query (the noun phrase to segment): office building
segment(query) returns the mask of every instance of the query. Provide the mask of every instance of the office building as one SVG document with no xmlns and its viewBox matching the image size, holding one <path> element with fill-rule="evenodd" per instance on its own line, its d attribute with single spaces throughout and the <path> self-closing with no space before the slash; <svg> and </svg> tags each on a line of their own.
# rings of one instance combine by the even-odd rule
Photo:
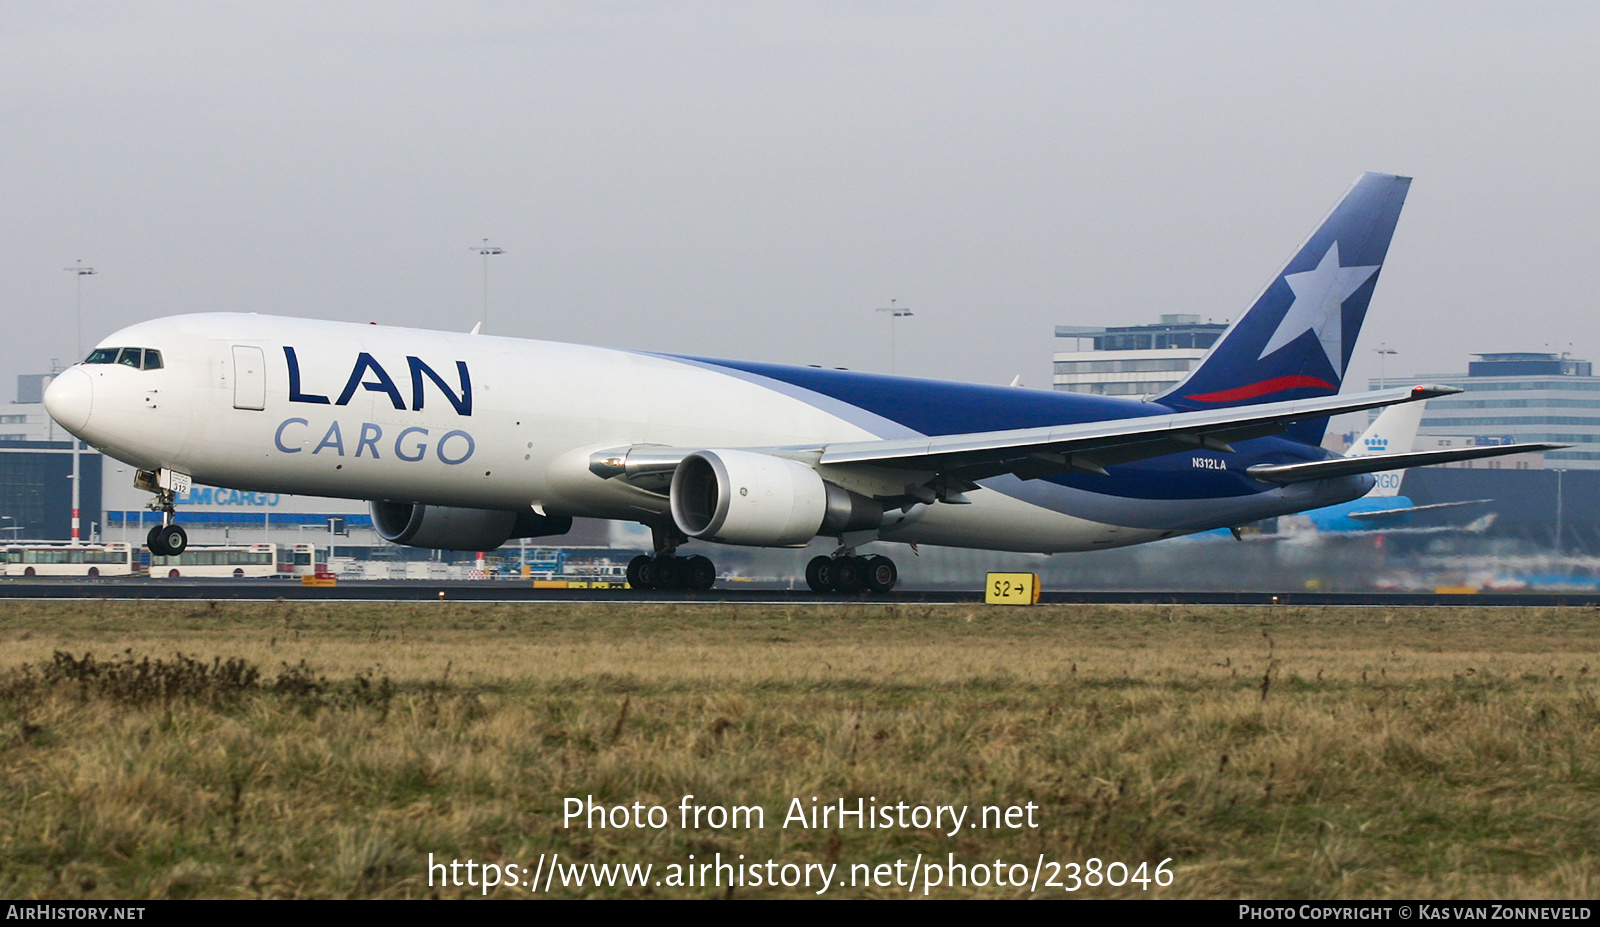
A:
<svg viewBox="0 0 1600 927">
<path fill-rule="evenodd" d="M 1199 315 L 1165 314 L 1157 324 L 1117 327 L 1056 326 L 1055 337 L 1074 341 L 1073 350 L 1054 353 L 1053 388 L 1059 390 L 1138 399 L 1163 392 L 1188 374 L 1227 328 L 1225 324 L 1200 321 Z"/>
<path fill-rule="evenodd" d="M 1418 431 L 1423 436 L 1463 437 L 1478 443 L 1544 442 L 1571 444 L 1570 448 L 1545 453 L 1545 469 L 1600 469 L 1600 378 L 1593 375 L 1591 362 L 1563 354 L 1518 352 L 1476 354 L 1466 373 L 1441 373 L 1386 378 L 1387 387 L 1434 383 L 1462 388 L 1466 392 L 1430 400 Z M 1372 380 L 1369 387 L 1379 389 L 1379 381 Z"/>
</svg>

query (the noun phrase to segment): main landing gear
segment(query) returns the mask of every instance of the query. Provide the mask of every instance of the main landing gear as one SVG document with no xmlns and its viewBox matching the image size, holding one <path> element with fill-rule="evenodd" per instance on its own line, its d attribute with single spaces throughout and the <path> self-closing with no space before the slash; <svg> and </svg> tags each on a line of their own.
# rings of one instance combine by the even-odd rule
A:
<svg viewBox="0 0 1600 927">
<path fill-rule="evenodd" d="M 655 555 L 639 555 L 629 562 L 626 573 L 629 586 L 636 589 L 665 590 L 677 589 L 702 591 L 712 589 L 718 576 L 713 561 L 702 555 L 679 557 L 675 553 L 678 545 L 687 541 L 687 537 L 673 530 L 652 526 Z"/>
<path fill-rule="evenodd" d="M 630 587 L 638 589 L 665 590 L 674 589 L 697 590 L 710 590 L 715 584 L 717 576 L 714 563 L 702 554 L 681 558 L 672 553 L 653 556 L 640 555 L 634 558 L 627 567 L 627 579 Z"/>
<path fill-rule="evenodd" d="M 863 591 L 879 594 L 890 592 L 898 581 L 898 572 L 893 560 L 881 555 L 859 556 L 842 550 L 832 556 L 819 556 L 812 559 L 806 567 L 806 581 L 811 590 L 818 593 L 855 593 Z"/>
</svg>

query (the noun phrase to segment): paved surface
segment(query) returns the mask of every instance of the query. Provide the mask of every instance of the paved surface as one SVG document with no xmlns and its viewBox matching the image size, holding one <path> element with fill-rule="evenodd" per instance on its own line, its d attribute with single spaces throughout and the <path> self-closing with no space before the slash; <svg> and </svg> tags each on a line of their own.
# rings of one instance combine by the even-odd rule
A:
<svg viewBox="0 0 1600 927">
<path fill-rule="evenodd" d="M 739 586 L 702 592 L 611 589 L 535 589 L 525 582 L 493 581 L 346 581 L 331 587 L 309 587 L 283 580 L 87 580 L 0 579 L 0 599 L 161 599 L 380 601 L 653 602 L 732 604 L 877 603 L 910 604 L 965 604 L 981 602 L 984 596 L 977 590 L 898 590 L 888 596 L 850 595 L 817 595 L 807 591 Z M 1342 605 L 1371 606 L 1567 606 L 1600 607 L 1600 592 L 1531 592 L 1459 594 L 1412 593 L 1262 592 L 1191 592 L 1108 590 L 1044 591 L 1041 604 Z"/>
</svg>

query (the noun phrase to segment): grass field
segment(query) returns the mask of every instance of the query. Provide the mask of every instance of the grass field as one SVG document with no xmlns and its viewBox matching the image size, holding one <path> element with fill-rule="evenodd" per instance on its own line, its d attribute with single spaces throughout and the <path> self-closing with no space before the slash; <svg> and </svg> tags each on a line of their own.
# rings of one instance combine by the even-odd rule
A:
<svg viewBox="0 0 1600 927">
<path fill-rule="evenodd" d="M 483 888 L 449 883 L 428 861 L 497 865 L 494 897 L 543 896 L 525 884 L 541 872 L 555 896 L 683 897 L 812 896 L 827 875 L 826 896 L 1330 898 L 1593 898 L 1600 894 L 1600 615 L 1588 610 L 1241 609 L 1186 607 L 840 607 L 219 603 L 0 603 L 0 896 L 8 898 L 325 897 L 478 897 Z M 966 811 L 962 826 L 802 826 L 783 822 L 794 798 L 804 807 L 948 806 Z M 565 798 L 611 806 L 660 806 L 662 827 L 564 825 Z M 592 865 L 651 864 L 644 886 L 595 886 Z M 762 808 L 763 821 L 715 828 L 713 809 Z M 684 796 L 706 809 L 698 827 L 680 820 Z M 764 881 L 813 874 L 809 885 L 767 887 Z M 1122 884 L 1118 862 L 1148 881 Z M 972 828 L 985 805 L 997 827 Z"/>
</svg>

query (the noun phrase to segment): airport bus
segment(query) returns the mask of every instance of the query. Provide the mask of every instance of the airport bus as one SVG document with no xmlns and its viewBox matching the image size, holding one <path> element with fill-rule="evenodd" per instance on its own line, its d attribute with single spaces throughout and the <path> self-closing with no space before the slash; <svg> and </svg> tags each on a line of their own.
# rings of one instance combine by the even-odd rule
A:
<svg viewBox="0 0 1600 927">
<path fill-rule="evenodd" d="M 139 573 L 142 567 L 137 551 L 127 543 L 112 542 L 96 544 L 11 544 L 4 547 L 4 575 L 11 577 L 61 576 L 98 577 L 130 576 Z"/>
<path fill-rule="evenodd" d="M 191 546 L 180 554 L 168 556 L 150 555 L 148 559 L 149 575 L 156 578 L 207 577 L 261 578 L 299 576 L 326 568 L 316 563 L 316 550 L 313 544 L 262 544 L 227 546 Z"/>
</svg>

